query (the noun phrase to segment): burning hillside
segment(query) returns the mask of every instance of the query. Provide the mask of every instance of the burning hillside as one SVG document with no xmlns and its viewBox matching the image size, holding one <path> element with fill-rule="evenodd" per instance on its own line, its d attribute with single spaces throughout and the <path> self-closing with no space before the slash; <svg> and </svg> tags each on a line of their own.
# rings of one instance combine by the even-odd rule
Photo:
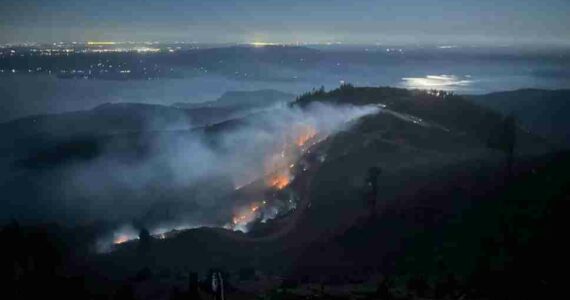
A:
<svg viewBox="0 0 570 300">
<path fill-rule="evenodd" d="M 306 171 L 306 167 L 299 169 L 294 167 L 301 165 L 298 163 L 308 151 L 310 147 L 323 140 L 326 136 L 320 136 L 315 126 L 302 123 L 291 126 L 292 130 L 283 136 L 283 140 L 279 145 L 276 152 L 269 155 L 265 161 L 265 173 L 264 180 L 267 192 L 274 191 L 278 193 L 263 193 L 269 196 L 260 203 L 255 202 L 245 209 L 239 209 L 233 218 L 232 224 L 226 227 L 236 230 L 247 231 L 249 224 L 255 221 L 260 220 L 264 222 L 290 210 L 296 208 L 296 193 L 293 189 L 289 189 L 289 193 L 283 192 L 291 183 L 295 179 L 296 173 L 294 172 Z"/>
<path fill-rule="evenodd" d="M 231 225 L 227 227 L 235 230 L 239 230 L 244 231 L 247 225 L 257 219 L 260 215 L 260 203 L 252 203 L 250 206 L 245 208 L 240 211 L 233 217 Z M 266 201 L 262 201 L 262 205 L 266 205 Z"/>
<path fill-rule="evenodd" d="M 378 112 L 378 106 L 340 106 L 315 103 L 302 109 L 297 107 L 281 107 L 268 112 L 258 114 L 248 119 L 245 126 L 233 128 L 196 139 L 182 139 L 174 145 L 159 144 L 156 148 L 161 158 L 148 163 L 148 169 L 155 171 L 157 167 L 171 171 L 170 175 L 173 181 L 160 183 L 160 188 L 165 188 L 174 184 L 181 185 L 186 190 L 191 188 L 192 192 L 185 194 L 188 202 L 194 201 L 198 205 L 186 214 L 177 210 L 168 210 L 163 219 L 154 221 L 146 225 L 151 233 L 158 238 L 168 237 L 164 233 L 170 230 L 161 227 L 162 234 L 155 234 L 158 229 L 154 222 L 158 221 L 176 225 L 168 228 L 176 228 L 181 223 L 201 224 L 205 226 L 222 227 L 233 230 L 247 231 L 256 222 L 264 222 L 285 214 L 297 208 L 299 197 L 295 181 L 308 170 L 313 162 L 309 163 L 319 143 L 346 127 L 349 122 L 365 115 Z M 115 245 L 137 238 L 136 234 L 115 234 L 111 240 Z M 139 185 L 145 185 L 146 177 L 138 183 L 137 176 L 144 173 L 138 166 L 132 176 L 122 176 L 122 178 L 130 178 Z M 232 182 L 233 186 L 226 188 L 227 181 Z M 156 207 L 160 210 L 162 206 L 157 203 Z"/>
<path fill-rule="evenodd" d="M 129 241 L 137 238 L 136 236 L 132 236 L 124 234 L 120 234 L 113 240 L 113 244 L 117 245 L 122 244 Z"/>
<path fill-rule="evenodd" d="M 286 135 L 280 147 L 281 151 L 273 154 L 267 159 L 265 164 L 266 182 L 269 187 L 281 190 L 287 186 L 293 178 L 292 170 L 295 164 L 305 151 L 308 142 L 315 140 L 313 144 L 316 143 L 317 131 L 314 126 L 305 124 L 298 124 L 293 127 L 292 131 Z"/>
</svg>

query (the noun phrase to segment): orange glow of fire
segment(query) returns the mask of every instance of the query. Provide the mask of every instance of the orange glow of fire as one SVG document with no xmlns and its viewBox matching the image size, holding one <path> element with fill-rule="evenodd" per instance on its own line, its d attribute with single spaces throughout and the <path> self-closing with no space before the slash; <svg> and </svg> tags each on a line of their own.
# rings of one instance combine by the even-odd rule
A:
<svg viewBox="0 0 570 300">
<path fill-rule="evenodd" d="M 295 144 L 299 147 L 301 147 L 305 145 L 308 141 L 314 138 L 317 134 L 317 132 L 315 128 L 311 126 L 303 126 L 295 140 Z"/>
<path fill-rule="evenodd" d="M 275 148 L 271 155 L 264 158 L 265 178 L 265 182 L 268 187 L 278 190 L 286 188 L 291 182 L 294 177 L 292 173 L 297 161 L 305 151 L 308 151 L 308 144 L 314 145 L 318 133 L 315 127 L 305 124 L 294 124 L 289 133 L 283 137 L 283 141 Z M 249 208 L 241 210 L 233 216 L 231 227 L 237 229 L 253 221 L 259 217 L 259 213 L 260 205 L 265 205 L 265 201 L 261 203 L 253 203 Z M 242 188 L 239 185 L 236 189 Z"/>
<path fill-rule="evenodd" d="M 129 236 L 125 235 L 120 235 L 116 237 L 113 242 L 115 244 L 121 244 L 126 242 L 130 240 Z"/>
<path fill-rule="evenodd" d="M 304 151 L 303 147 L 317 136 L 317 131 L 315 127 L 304 124 L 295 124 L 290 133 L 279 148 L 279 151 L 266 159 L 266 183 L 269 187 L 280 190 L 283 189 L 289 185 L 292 179 L 291 169 L 294 167 L 296 161 L 299 157 L 300 153 Z"/>
<path fill-rule="evenodd" d="M 280 190 L 284 188 L 290 183 L 290 179 L 288 175 L 284 174 L 277 174 L 269 179 L 269 185 L 272 187 Z"/>
<path fill-rule="evenodd" d="M 236 216 L 234 216 L 232 221 L 234 225 L 245 224 L 246 224 L 254 220 L 257 212 L 260 208 L 259 204 L 253 203 L 250 208 L 242 212 Z"/>
</svg>

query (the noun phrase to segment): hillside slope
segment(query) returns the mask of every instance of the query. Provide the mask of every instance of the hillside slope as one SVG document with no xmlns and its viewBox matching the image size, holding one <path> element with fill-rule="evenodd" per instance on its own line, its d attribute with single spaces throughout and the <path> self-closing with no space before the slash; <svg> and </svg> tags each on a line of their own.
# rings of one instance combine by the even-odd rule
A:
<svg viewBox="0 0 570 300">
<path fill-rule="evenodd" d="M 493 93 L 489 94 L 472 96 L 467 96 L 467 99 L 483 106 L 485 106 L 503 114 L 512 114 L 523 124 L 532 131 L 540 135 L 566 145 L 570 145 L 570 120 L 568 117 L 570 114 L 570 90 L 551 90 L 524 89 L 514 91 Z"/>
</svg>

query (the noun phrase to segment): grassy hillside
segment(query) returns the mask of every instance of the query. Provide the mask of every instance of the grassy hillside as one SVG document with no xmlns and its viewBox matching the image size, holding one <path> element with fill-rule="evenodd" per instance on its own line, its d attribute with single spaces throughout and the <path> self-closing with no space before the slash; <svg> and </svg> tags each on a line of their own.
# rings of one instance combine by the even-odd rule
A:
<svg viewBox="0 0 570 300">
<path fill-rule="evenodd" d="M 486 139 L 491 131 L 501 122 L 501 115 L 481 106 L 474 104 L 463 97 L 449 93 L 441 92 L 434 93 L 425 91 L 403 89 L 384 87 L 355 87 L 345 83 L 340 88 L 326 92 L 322 89 L 302 95 L 296 100 L 295 104 L 302 106 L 315 101 L 360 105 L 373 104 L 383 104 L 395 111 L 412 115 L 434 122 L 460 133 L 468 133 L 482 140 Z"/>
</svg>

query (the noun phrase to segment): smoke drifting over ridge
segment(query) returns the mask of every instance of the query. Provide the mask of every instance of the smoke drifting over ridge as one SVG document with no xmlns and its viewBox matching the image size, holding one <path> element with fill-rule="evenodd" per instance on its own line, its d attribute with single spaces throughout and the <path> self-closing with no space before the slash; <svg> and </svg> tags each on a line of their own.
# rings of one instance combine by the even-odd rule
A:
<svg viewBox="0 0 570 300">
<path fill-rule="evenodd" d="M 64 222 L 104 221 L 120 230 L 109 236 L 116 242 L 136 237 L 137 228 L 146 227 L 154 235 L 162 235 L 170 230 L 206 226 L 225 227 L 235 219 L 235 213 L 244 207 L 262 199 L 253 199 L 248 203 L 234 203 L 228 196 L 237 189 L 252 182 L 261 182 L 269 188 L 281 189 L 289 182 L 272 183 L 271 175 L 292 176 L 282 170 L 300 158 L 302 145 L 313 138 L 322 139 L 348 127 L 351 121 L 368 114 L 377 112 L 379 108 L 374 106 L 343 106 L 315 103 L 302 109 L 298 107 L 280 106 L 252 114 L 244 118 L 217 125 L 203 131 L 177 131 L 156 133 L 144 133 L 142 138 L 147 144 L 144 155 L 130 149 L 126 151 L 121 138 L 116 138 L 103 146 L 96 158 L 71 164 L 54 173 L 58 178 L 58 184 L 50 187 L 50 205 L 45 211 L 46 218 Z M 296 151 L 287 151 L 291 146 Z"/>
<path fill-rule="evenodd" d="M 265 200 L 251 198 L 248 203 L 236 203 L 228 194 L 255 181 L 262 182 L 269 188 L 278 189 L 285 187 L 292 178 L 289 169 L 301 156 L 304 144 L 312 138 L 322 139 L 348 127 L 351 121 L 365 115 L 377 112 L 378 108 L 374 106 L 357 107 L 353 106 L 335 106 L 316 103 L 304 109 L 293 107 L 280 107 L 250 116 L 244 124 L 213 135 L 202 135 L 174 140 L 162 141 L 156 144 L 155 155 L 133 169 L 122 167 L 112 174 L 122 174 L 129 178 L 129 182 L 136 181 L 135 186 L 119 179 L 120 184 L 133 189 L 153 190 L 158 183 L 163 193 L 158 198 L 136 203 L 133 208 L 128 207 L 133 203 L 123 203 L 124 209 L 119 218 L 128 221 L 135 219 L 141 215 L 146 216 L 133 222 L 149 228 L 151 233 L 158 237 L 165 237 L 170 230 L 186 229 L 201 226 L 211 226 L 224 227 L 242 231 L 246 229 L 247 223 L 259 218 L 265 219 L 277 216 L 279 208 L 275 206 L 266 210 L 270 213 L 260 214 L 260 205 L 265 204 Z M 120 243 L 137 237 L 132 224 L 124 224 L 99 242 L 99 250 L 107 250 L 111 242 Z M 281 185 L 274 183 L 275 176 L 287 176 L 286 182 Z M 92 175 L 93 168 L 86 173 L 81 169 L 77 178 L 87 178 Z M 163 176 L 151 175 L 156 173 L 156 167 L 163 172 Z M 171 202 L 165 198 L 178 199 Z M 295 149 L 301 151 L 290 151 L 286 149 Z"/>
</svg>

